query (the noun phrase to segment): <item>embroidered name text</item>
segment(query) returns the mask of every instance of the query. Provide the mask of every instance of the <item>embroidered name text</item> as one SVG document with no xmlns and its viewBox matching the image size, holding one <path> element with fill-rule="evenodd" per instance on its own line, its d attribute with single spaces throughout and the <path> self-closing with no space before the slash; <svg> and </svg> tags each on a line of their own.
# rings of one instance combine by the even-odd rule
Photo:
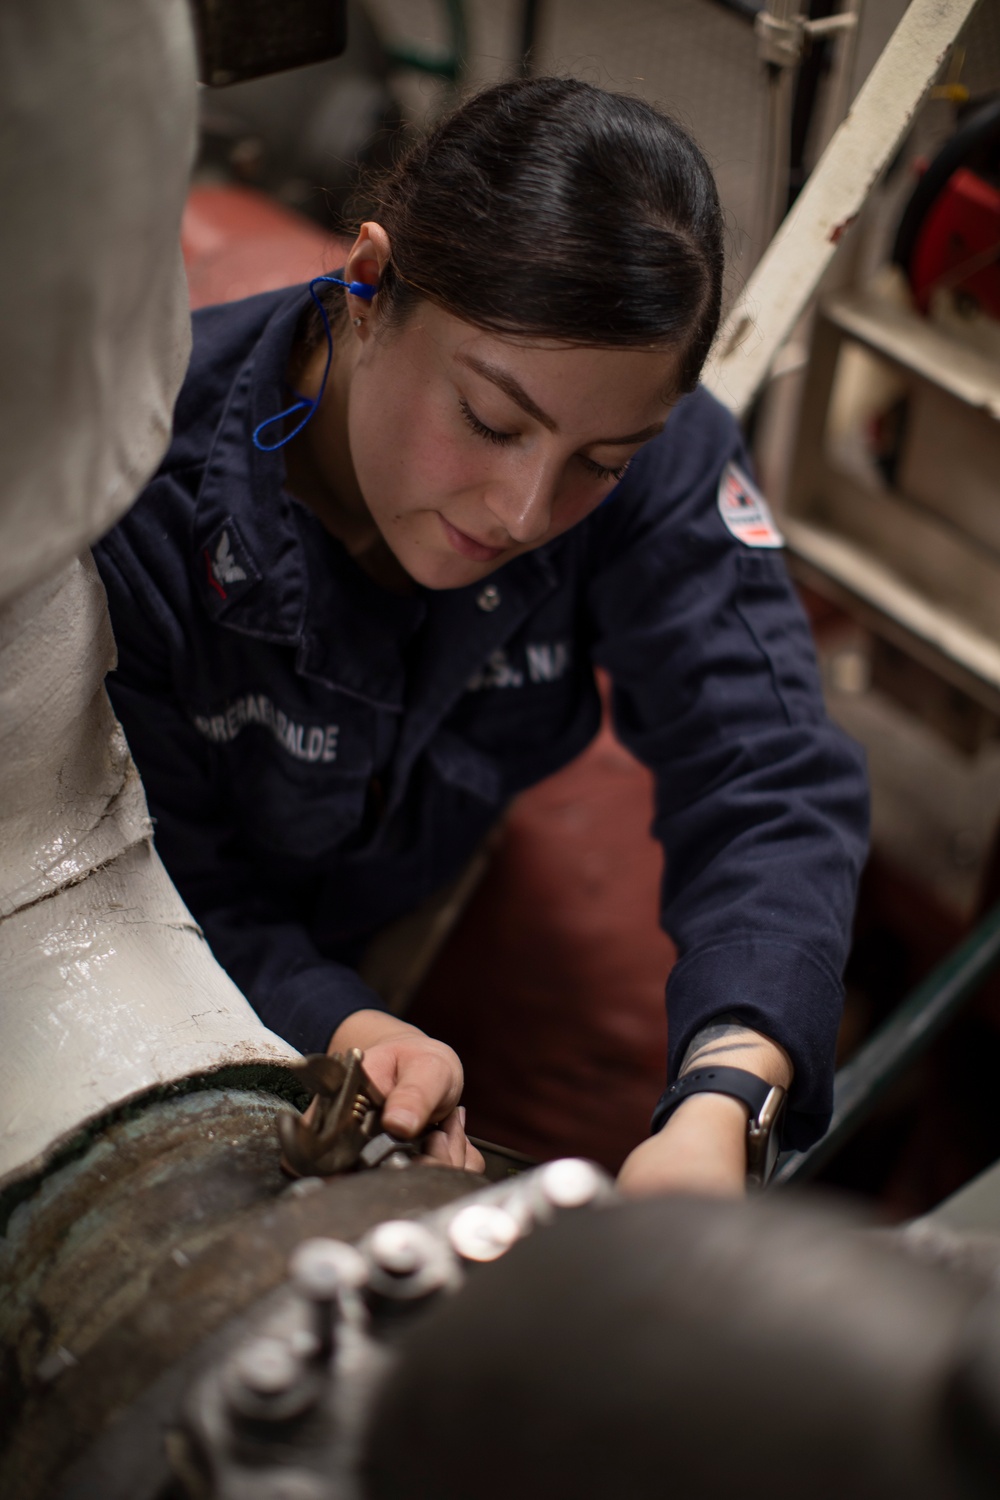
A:
<svg viewBox="0 0 1000 1500">
<path fill-rule="evenodd" d="M 512 666 L 505 651 L 501 648 L 493 651 L 485 664 L 467 682 L 466 691 L 477 692 L 489 688 L 521 687 L 524 680 L 523 673 Z"/>
<path fill-rule="evenodd" d="M 195 716 L 193 722 L 198 731 L 213 743 L 230 743 L 248 724 L 260 724 L 266 728 L 284 750 L 300 761 L 329 763 L 336 760 L 339 725 L 309 726 L 294 722 L 264 694 L 246 694 L 229 703 L 224 713 L 210 716 Z"/>
<path fill-rule="evenodd" d="M 569 644 L 565 642 L 558 642 L 551 644 L 527 644 L 526 650 L 529 677 L 533 683 L 556 681 L 563 676 L 569 664 L 570 657 Z"/>
<path fill-rule="evenodd" d="M 571 644 L 567 640 L 548 643 L 531 643 L 524 645 L 528 680 L 533 683 L 547 683 L 557 681 L 565 675 L 571 660 Z M 500 648 L 493 651 L 485 663 L 467 682 L 466 691 L 479 692 L 486 689 L 521 688 L 525 682 L 525 673 L 513 665 L 504 649 Z"/>
</svg>

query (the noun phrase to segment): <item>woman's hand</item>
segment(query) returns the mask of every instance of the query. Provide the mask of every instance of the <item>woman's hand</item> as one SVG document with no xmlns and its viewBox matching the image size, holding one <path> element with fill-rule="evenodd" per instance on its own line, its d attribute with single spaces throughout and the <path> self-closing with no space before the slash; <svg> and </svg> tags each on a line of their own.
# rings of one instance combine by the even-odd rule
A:
<svg viewBox="0 0 1000 1500">
<path fill-rule="evenodd" d="M 376 1010 L 361 1010 L 350 1015 L 333 1034 L 327 1052 L 345 1052 L 356 1047 L 364 1051 L 364 1067 L 372 1081 L 386 1097 L 381 1120 L 387 1132 L 409 1141 L 433 1124 L 438 1127 L 429 1137 L 425 1159 L 477 1172 L 484 1171 L 483 1157 L 465 1138 L 465 1110 L 458 1105 L 464 1081 L 461 1063 L 454 1050 L 398 1018 Z"/>
<path fill-rule="evenodd" d="M 624 1193 L 635 1196 L 674 1192 L 733 1197 L 743 1196 L 746 1191 L 748 1106 L 728 1095 L 704 1093 L 690 1095 L 672 1113 L 661 1131 L 632 1150 L 619 1172 L 618 1185 Z M 789 1089 L 794 1072 L 791 1060 L 783 1048 L 759 1032 L 723 1018 L 699 1032 L 689 1048 L 681 1067 L 681 1076 L 693 1068 L 708 1064 L 744 1069 L 771 1084 Z"/>
</svg>

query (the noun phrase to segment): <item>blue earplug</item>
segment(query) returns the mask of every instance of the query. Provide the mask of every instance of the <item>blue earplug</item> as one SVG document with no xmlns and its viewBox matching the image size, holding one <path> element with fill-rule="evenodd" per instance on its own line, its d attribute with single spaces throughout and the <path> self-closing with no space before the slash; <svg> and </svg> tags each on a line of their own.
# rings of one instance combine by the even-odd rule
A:
<svg viewBox="0 0 1000 1500">
<path fill-rule="evenodd" d="M 310 294 L 319 311 L 324 327 L 327 343 L 327 354 L 319 391 L 316 398 L 300 397 L 289 407 L 260 423 L 253 431 L 252 440 L 259 451 L 268 452 L 279 450 L 301 432 L 314 415 L 323 398 L 332 360 L 333 346 L 332 332 L 326 309 L 316 293 L 316 287 L 319 283 L 328 282 L 345 288 L 352 295 L 369 302 L 373 299 L 378 289 L 376 285 L 355 281 L 347 282 L 332 274 L 324 274 L 313 279 L 309 286 Z M 261 436 L 270 426 L 291 416 L 300 410 L 304 413 L 300 422 L 289 432 L 272 443 L 265 442 Z"/>
</svg>

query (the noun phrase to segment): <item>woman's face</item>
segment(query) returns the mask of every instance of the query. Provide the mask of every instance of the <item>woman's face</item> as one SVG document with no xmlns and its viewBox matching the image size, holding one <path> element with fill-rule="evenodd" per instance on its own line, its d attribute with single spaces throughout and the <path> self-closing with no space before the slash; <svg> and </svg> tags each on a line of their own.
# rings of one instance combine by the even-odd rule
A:
<svg viewBox="0 0 1000 1500">
<path fill-rule="evenodd" d="M 435 590 L 473 584 L 516 556 L 547 543 L 585 518 L 609 494 L 637 449 L 662 429 L 675 398 L 676 359 L 665 351 L 594 349 L 520 340 L 483 331 L 428 303 L 421 303 L 399 330 L 379 331 L 370 321 L 359 329 L 347 400 L 347 427 L 355 477 L 369 513 L 398 562 L 417 583 Z"/>
</svg>

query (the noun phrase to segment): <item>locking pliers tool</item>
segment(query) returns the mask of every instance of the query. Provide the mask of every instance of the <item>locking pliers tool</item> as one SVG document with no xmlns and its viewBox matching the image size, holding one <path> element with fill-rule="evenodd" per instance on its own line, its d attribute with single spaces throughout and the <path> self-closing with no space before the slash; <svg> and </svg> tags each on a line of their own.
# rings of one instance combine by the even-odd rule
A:
<svg viewBox="0 0 1000 1500">
<path fill-rule="evenodd" d="M 422 1140 L 404 1142 L 381 1129 L 381 1117 L 385 1099 L 363 1068 L 363 1052 L 356 1048 L 344 1054 L 311 1054 L 288 1068 L 314 1095 L 309 1119 L 287 1110 L 278 1117 L 278 1133 L 286 1162 L 292 1170 L 303 1176 L 332 1176 L 358 1169 L 384 1165 L 405 1166 L 422 1150 Z"/>
</svg>

